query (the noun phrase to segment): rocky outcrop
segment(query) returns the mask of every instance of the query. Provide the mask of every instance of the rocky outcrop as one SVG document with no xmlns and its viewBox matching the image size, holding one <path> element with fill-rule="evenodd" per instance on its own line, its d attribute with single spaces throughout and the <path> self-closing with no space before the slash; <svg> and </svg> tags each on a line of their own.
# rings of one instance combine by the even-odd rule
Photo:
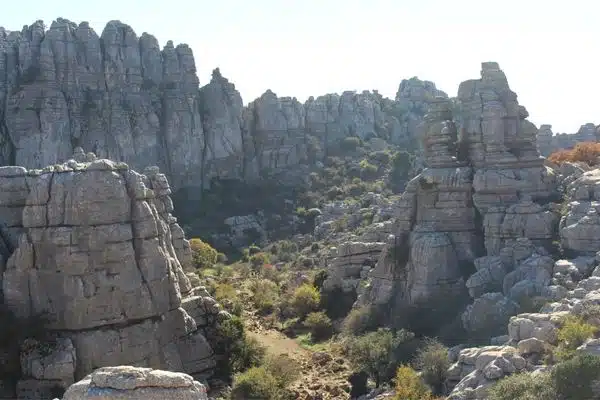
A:
<svg viewBox="0 0 600 400">
<path fill-rule="evenodd" d="M 370 288 L 359 302 L 387 303 L 393 300 L 401 306 L 423 302 L 441 293 L 469 291 L 476 298 L 488 292 L 488 296 L 476 301 L 462 318 L 467 328 L 478 318 L 471 318 L 474 309 L 488 309 L 490 304 L 504 310 L 498 320 L 501 326 L 517 309 L 509 295 L 520 281 L 534 279 L 539 268 L 538 258 L 532 259 L 522 267 L 512 259 L 507 265 L 500 257 L 526 237 L 530 247 L 549 247 L 554 238 L 557 217 L 549 201 L 556 193 L 556 179 L 552 170 L 546 167 L 536 148 L 536 128 L 527 120 L 528 112 L 516 101 L 516 94 L 510 90 L 506 77 L 496 62 L 482 63 L 481 79 L 462 82 L 455 104 L 440 96 L 432 103 L 421 127 L 424 158 L 427 168 L 410 182 L 400 200 L 400 212 L 396 220 L 396 233 L 389 241 L 387 253 L 394 257 L 382 256 L 370 276 Z M 547 250 L 540 250 L 536 257 L 546 257 Z M 552 271 L 548 271 L 544 285 L 548 285 Z"/>
<path fill-rule="evenodd" d="M 412 78 L 401 82 L 395 101 L 384 98 L 375 91 L 358 93 L 349 91 L 310 98 L 304 105 L 292 97 L 278 97 L 270 90 L 244 108 L 241 96 L 234 86 L 215 68 L 211 81 L 200 89 L 192 50 L 185 44 L 175 45 L 169 41 L 161 50 L 155 37 L 146 33 L 138 37 L 131 27 L 119 21 L 110 21 L 99 36 L 85 21 L 78 25 L 66 19 L 58 18 L 47 28 L 41 20 L 12 33 L 0 27 L 0 165 L 19 165 L 29 168 L 42 168 L 66 159 L 77 146 L 103 157 L 127 163 L 137 170 L 156 164 L 168 176 L 174 188 L 209 186 L 212 178 L 252 180 L 267 173 L 285 171 L 301 178 L 304 174 L 299 166 L 321 160 L 331 145 L 348 136 L 383 138 L 406 148 L 417 149 L 416 130 L 430 102 L 439 94 L 448 97 L 431 82 Z"/>
<path fill-rule="evenodd" d="M 6 264 L 1 266 L 4 303 L 18 318 L 29 319 L 44 316 L 45 328 L 54 338 L 49 343 L 31 342 L 21 349 L 21 380 L 18 385 L 18 393 L 43 392 L 43 388 L 65 387 L 99 367 L 130 364 L 187 372 L 200 379 L 209 377 L 215 364 L 214 355 L 207 338 L 215 337 L 212 328 L 219 317 L 227 317 L 202 288 L 193 288 L 184 271 L 191 259 L 189 245 L 171 212 L 173 208 L 168 180 L 156 167 L 147 168 L 144 175 L 133 171 L 125 164 L 97 158 L 78 149 L 72 160 L 40 170 L 28 170 L 18 167 L 0 167 L 0 175 L 5 186 L 10 189 L 1 205 L 14 213 L 12 222 L 4 230 Z"/>
<path fill-rule="evenodd" d="M 180 399 L 185 400 L 208 400 L 206 389 L 202 384 L 194 380 L 190 375 L 146 368 L 139 368 L 124 366 L 115 367 L 107 367 L 98 369 L 88 376 L 71 386 L 64 395 L 63 400 L 109 399 L 152 400 Z"/>
<path fill-rule="evenodd" d="M 583 124 L 576 133 L 569 134 L 563 133 L 554 134 L 552 130 L 552 125 L 546 124 L 541 125 L 537 133 L 538 147 L 540 154 L 547 157 L 554 152 L 564 149 L 569 149 L 574 147 L 577 143 L 584 142 L 597 142 L 600 138 L 600 127 L 599 127 L 592 123 Z"/>
<path fill-rule="evenodd" d="M 574 253 L 574 255 L 592 255 L 600 250 L 600 245 L 598 239 L 600 232 L 600 170 L 596 169 L 582 173 L 577 179 L 567 185 L 565 203 L 562 210 L 563 215 L 560 221 L 559 231 L 562 246 L 566 251 Z"/>
</svg>

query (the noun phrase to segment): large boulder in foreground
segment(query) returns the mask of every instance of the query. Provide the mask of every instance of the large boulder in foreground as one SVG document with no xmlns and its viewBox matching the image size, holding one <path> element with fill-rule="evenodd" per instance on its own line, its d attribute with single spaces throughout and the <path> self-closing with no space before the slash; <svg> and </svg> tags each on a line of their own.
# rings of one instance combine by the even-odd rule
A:
<svg viewBox="0 0 600 400">
<path fill-rule="evenodd" d="M 207 400 L 206 388 L 190 376 L 182 373 L 177 373 L 147 368 L 138 368 L 127 366 L 117 366 L 98 369 L 80 381 L 70 386 L 64 395 L 63 400 L 104 400 L 113 399 L 142 400 Z"/>
</svg>

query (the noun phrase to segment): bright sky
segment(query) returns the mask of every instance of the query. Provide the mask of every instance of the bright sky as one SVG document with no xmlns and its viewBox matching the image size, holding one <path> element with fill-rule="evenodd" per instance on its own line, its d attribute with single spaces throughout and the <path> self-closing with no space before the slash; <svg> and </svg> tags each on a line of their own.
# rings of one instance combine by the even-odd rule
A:
<svg viewBox="0 0 600 400">
<path fill-rule="evenodd" d="M 49 26 L 53 19 L 63 17 L 75 22 L 88 21 L 99 35 L 108 20 L 118 19 L 132 26 L 137 34 L 152 33 L 163 46 L 168 39 L 176 43 L 188 43 L 193 49 L 201 83 L 208 83 L 213 68 L 220 67 L 222 74 L 235 84 L 246 104 L 269 88 L 280 96 L 294 96 L 303 101 L 310 96 L 347 90 L 378 89 L 383 96 L 394 97 L 401 80 L 414 76 L 435 82 L 437 87 L 454 96 L 461 81 L 478 77 L 481 61 L 497 61 L 506 73 L 510 84 L 530 113 L 530 120 L 536 124 L 551 123 L 555 132 L 574 132 L 585 122 L 600 123 L 600 114 L 597 106 L 600 78 L 596 54 L 600 37 L 600 24 L 596 21 L 599 8 L 594 0 L 495 0 L 189 0 L 111 0 L 89 1 L 57 0 L 31 0 L 1 9 L 0 26 L 16 31 L 40 18 Z"/>
</svg>

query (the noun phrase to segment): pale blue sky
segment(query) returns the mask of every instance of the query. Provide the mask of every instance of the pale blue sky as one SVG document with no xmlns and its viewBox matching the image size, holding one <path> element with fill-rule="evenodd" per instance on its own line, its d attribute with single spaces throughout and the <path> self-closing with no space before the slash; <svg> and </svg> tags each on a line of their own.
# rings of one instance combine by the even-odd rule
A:
<svg viewBox="0 0 600 400">
<path fill-rule="evenodd" d="M 454 96 L 461 81 L 478 77 L 481 61 L 497 61 L 507 74 L 511 87 L 519 96 L 519 101 L 528 108 L 533 123 L 552 123 L 556 132 L 573 132 L 586 122 L 600 123 L 599 97 L 600 71 L 596 55 L 600 38 L 599 11 L 593 0 L 548 1 L 532 0 L 414 0 L 198 0 L 194 1 L 160 0 L 111 0 L 89 1 L 63 0 L 30 0 L 2 8 L 0 25 L 14 31 L 41 18 L 48 25 L 59 16 L 78 23 L 85 20 L 100 33 L 108 20 L 118 19 L 132 26 L 138 35 L 147 32 L 156 36 L 162 45 L 168 40 L 188 43 L 194 51 L 201 84 L 208 83 L 212 69 L 219 66 L 224 76 L 234 82 L 246 104 L 269 88 L 281 96 L 294 96 L 303 102 L 308 96 L 348 90 L 378 89 L 383 95 L 393 97 L 401 79 L 415 76 L 435 82 L 440 89 Z"/>
</svg>

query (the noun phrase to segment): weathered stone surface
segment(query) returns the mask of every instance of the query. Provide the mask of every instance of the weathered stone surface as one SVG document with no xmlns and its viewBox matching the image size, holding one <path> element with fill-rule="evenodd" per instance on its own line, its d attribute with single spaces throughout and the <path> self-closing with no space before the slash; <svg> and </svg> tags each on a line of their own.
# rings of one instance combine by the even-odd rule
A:
<svg viewBox="0 0 600 400">
<path fill-rule="evenodd" d="M 70 387 L 64 395 L 63 400 L 83 400 L 87 399 L 102 400 L 114 399 L 141 400 L 204 400 L 208 399 L 205 387 L 190 376 L 185 374 L 145 368 L 138 368 L 127 366 L 115 366 L 98 369 Z"/>
<path fill-rule="evenodd" d="M 560 150 L 573 148 L 577 143 L 586 142 L 597 142 L 600 138 L 600 130 L 594 123 L 587 123 L 582 125 L 576 133 L 569 134 L 563 133 L 554 134 L 552 130 L 552 125 L 546 124 L 542 124 L 538 130 L 537 134 L 538 148 L 539 151 L 542 156 L 547 157 L 551 154 Z"/>
<path fill-rule="evenodd" d="M 560 222 L 559 229 L 561 243 L 564 248 L 577 254 L 588 255 L 592 255 L 600 250 L 600 245 L 597 239 L 600 234 L 600 170 L 596 169 L 584 173 L 578 178 L 567 186 L 567 204 L 565 212 Z"/>
<path fill-rule="evenodd" d="M 46 343 L 32 343 L 21 351 L 21 368 L 24 378 L 17 388 L 40 396 L 56 386 L 65 387 L 99 367 L 126 364 L 183 371 L 200 378 L 209 377 L 215 364 L 214 354 L 204 334 L 218 322 L 219 306 L 206 294 L 201 307 L 187 298 L 196 294 L 184 270 L 191 257 L 189 245 L 171 212 L 173 208 L 169 195 L 171 191 L 167 177 L 156 167 L 148 167 L 143 175 L 132 170 L 125 164 L 86 155 L 84 163 L 73 160 L 38 171 L 9 171 L 8 167 L 2 168 L 8 187 L 18 188 L 25 178 L 25 203 L 20 196 L 7 199 L 6 206 L 22 209 L 22 220 L 15 219 L 13 225 L 22 231 L 14 251 L 9 257 L 2 275 L 4 303 L 20 317 L 45 315 L 49 323 L 46 328 L 59 338 L 48 355 L 39 351 Z M 79 148 L 73 158 L 83 159 L 83 152 Z"/>
<path fill-rule="evenodd" d="M 13 164 L 39 169 L 65 159 L 78 146 L 101 157 L 122 161 L 140 171 L 148 165 L 157 165 L 169 176 L 174 188 L 209 186 L 213 177 L 253 179 L 265 171 L 277 172 L 322 158 L 327 147 L 348 136 L 383 138 L 410 148 L 416 148 L 416 131 L 431 99 L 439 95 L 448 97 L 431 83 L 414 78 L 402 81 L 395 100 L 384 98 L 376 92 L 331 94 L 309 99 L 304 105 L 290 97 L 278 97 L 270 90 L 244 108 L 239 91 L 215 68 L 211 82 L 200 89 L 192 50 L 185 43 L 175 46 L 170 40 L 161 50 L 155 37 L 145 33 L 138 37 L 131 27 L 119 21 L 110 21 L 99 36 L 85 21 L 79 24 L 60 18 L 47 27 L 40 20 L 18 32 L 0 30 L 0 165 Z M 311 144 L 312 151 L 307 152 L 307 144 Z"/>
<path fill-rule="evenodd" d="M 519 253 L 523 238 L 529 241 L 527 247 L 544 246 L 550 249 L 558 219 L 556 211 L 547 200 L 556 194 L 556 177 L 550 168 L 545 167 L 536 147 L 536 128 L 527 120 L 528 112 L 518 104 L 516 94 L 511 91 L 504 73 L 495 62 L 482 63 L 481 79 L 462 82 L 454 103 L 442 96 L 433 99 L 420 127 L 426 170 L 409 182 L 398 204 L 399 214 L 395 221 L 397 230 L 388 247 L 397 247 L 400 257 L 393 260 L 382 256 L 371 274 L 370 288 L 359 302 L 386 303 L 394 296 L 406 302 L 425 301 L 444 289 L 460 290 L 465 281 L 472 296 L 477 298 L 490 290 L 499 292 L 477 300 L 463 315 L 463 320 L 468 329 L 484 328 L 482 316 L 486 314 L 500 327 L 518 310 L 514 299 L 526 294 L 542 292 L 551 281 L 553 262 L 542 249 L 532 262 L 521 265 L 532 253 L 517 260 L 513 253 Z M 472 277 L 463 275 L 480 256 L 499 256 L 475 264 L 477 271 Z M 538 264 L 545 259 L 546 270 Z"/>
</svg>

